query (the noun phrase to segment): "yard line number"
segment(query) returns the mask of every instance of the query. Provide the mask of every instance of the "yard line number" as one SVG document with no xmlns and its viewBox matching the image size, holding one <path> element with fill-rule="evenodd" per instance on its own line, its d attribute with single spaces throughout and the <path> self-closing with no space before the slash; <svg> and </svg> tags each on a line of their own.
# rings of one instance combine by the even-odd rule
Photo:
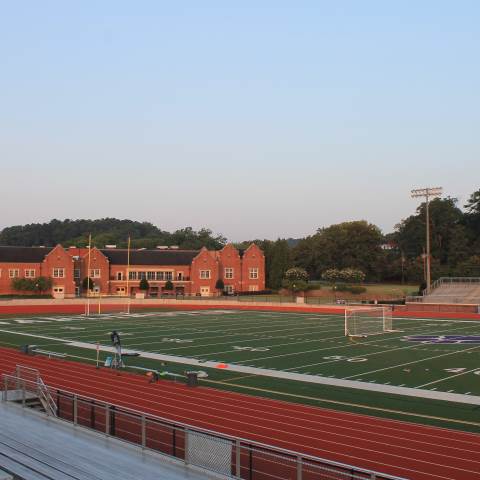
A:
<svg viewBox="0 0 480 480">
<path fill-rule="evenodd" d="M 266 347 L 260 347 L 240 346 L 233 346 L 233 349 L 237 351 L 245 351 L 260 352 L 269 351 L 270 349 Z"/>
<path fill-rule="evenodd" d="M 461 373 L 467 371 L 467 368 L 461 367 L 463 368 L 449 368 L 443 370 L 450 373 Z M 478 370 L 471 372 L 476 375 L 480 375 L 480 369 L 476 369 Z"/>
<path fill-rule="evenodd" d="M 190 339 L 168 338 L 164 338 L 166 337 L 162 338 L 162 342 L 179 343 L 191 343 L 194 341 Z"/>
<path fill-rule="evenodd" d="M 357 363 L 369 361 L 368 360 L 367 358 L 359 357 L 349 357 L 338 355 L 332 355 L 334 356 L 329 356 L 323 357 L 323 359 L 328 360 L 346 361 L 352 363 Z"/>
</svg>

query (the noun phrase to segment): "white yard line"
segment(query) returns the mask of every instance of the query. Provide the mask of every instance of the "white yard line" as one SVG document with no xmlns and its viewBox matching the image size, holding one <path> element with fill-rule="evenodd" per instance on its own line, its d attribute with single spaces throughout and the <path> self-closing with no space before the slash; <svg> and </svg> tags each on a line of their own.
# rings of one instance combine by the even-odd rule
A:
<svg viewBox="0 0 480 480">
<path fill-rule="evenodd" d="M 478 371 L 480 371 L 480 368 L 473 368 L 475 369 L 468 370 L 461 373 L 460 373 L 446 377 L 415 387 L 416 388 L 421 388 L 438 383 L 449 380 L 453 378 L 461 376 L 470 373 Z"/>
<path fill-rule="evenodd" d="M 156 334 L 165 336 L 173 334 L 176 336 L 186 335 L 191 336 L 200 333 L 223 333 L 232 332 L 232 329 L 220 330 L 214 325 L 209 326 L 203 323 L 201 332 L 190 331 L 195 329 L 184 324 L 182 326 L 176 325 L 163 325 L 161 326 L 150 323 L 147 329 L 138 330 L 138 325 L 127 327 L 118 326 L 125 332 L 142 333 L 155 332 Z M 312 329 L 318 328 L 318 324 L 310 324 L 303 327 L 269 330 L 274 326 L 284 326 L 285 322 L 271 324 L 258 325 L 258 321 L 253 321 L 245 327 L 233 329 L 234 332 L 239 332 L 243 330 L 251 331 L 268 327 L 268 330 L 256 332 L 260 334 L 266 334 L 271 332 L 286 331 L 290 331 Z M 98 331 L 93 328 L 89 328 L 88 332 L 69 338 L 87 339 L 92 338 L 97 333 L 104 333 L 108 327 L 113 328 L 111 325 L 99 325 Z M 42 333 L 56 333 L 59 329 L 51 330 L 39 327 Z M 152 338 L 148 335 L 143 337 L 139 335 L 138 339 L 145 338 Z M 244 333 L 231 333 L 232 336 L 241 335 Z M 231 327 L 231 322 L 221 326 Z M 222 335 L 208 337 L 203 338 L 216 338 Z M 160 330 L 158 329 L 167 327 L 167 330 Z M 179 330 L 188 330 L 185 332 L 179 332 Z M 25 331 L 25 328 L 17 331 Z M 320 330 L 321 334 L 326 330 Z M 241 325 L 246 325 L 243 321 Z M 31 327 L 29 331 L 34 330 Z M 321 325 L 326 327 L 328 325 Z M 211 328 L 214 330 L 207 330 Z"/>
<path fill-rule="evenodd" d="M 285 336 L 280 336 L 276 337 L 268 336 L 268 338 L 251 338 L 243 340 L 236 340 L 211 344 L 191 344 L 187 346 L 177 347 L 165 349 L 162 351 L 169 352 L 176 350 L 191 348 L 199 348 L 220 345 L 225 345 L 229 343 L 237 343 L 254 342 L 285 338 L 289 338 Z M 302 340 L 295 342 L 285 343 L 281 344 L 261 345 L 264 348 L 271 348 L 316 342 L 325 342 L 334 339 L 345 338 L 343 335 L 341 336 L 333 337 L 329 337 L 326 339 Z M 216 355 L 224 353 L 237 352 L 237 350 L 231 349 L 226 351 L 212 352 L 208 352 L 209 355 Z M 138 346 L 140 345 L 162 343 L 161 341 L 157 342 L 151 342 L 139 344 L 133 344 L 129 343 L 129 346 Z M 338 332 L 338 329 L 334 330 L 321 332 L 323 333 Z M 304 335 L 308 335 L 314 332 L 308 332 Z M 223 335 L 222 338 L 224 338 L 230 335 Z M 211 338 L 218 338 L 216 337 L 208 337 Z M 237 336 L 236 334 L 231 336 Z"/>
<path fill-rule="evenodd" d="M 243 361 L 235 362 L 239 364 L 249 361 L 249 362 L 275 358 L 281 358 L 289 356 L 302 355 L 308 353 L 310 353 L 328 350 L 336 349 L 351 348 L 357 346 L 369 345 L 373 343 L 379 343 L 388 341 L 397 340 L 404 337 L 406 335 L 396 336 L 391 336 L 391 334 L 385 334 L 386 338 L 382 340 L 376 339 L 369 342 L 364 342 L 357 344 L 350 343 L 342 346 L 336 346 L 325 348 L 306 350 L 298 352 L 292 352 L 284 354 L 274 355 L 265 357 L 251 358 L 247 360 Z M 465 328 L 470 328 L 464 326 L 450 331 L 461 330 Z M 426 327 L 419 327 L 422 332 Z M 419 329 L 412 329 L 412 331 L 416 331 Z M 299 368 L 297 365 L 295 368 Z"/>
<path fill-rule="evenodd" d="M 366 357 L 380 354 L 389 353 L 393 351 L 399 350 L 410 349 L 418 348 L 418 343 L 414 343 L 406 347 L 391 348 L 378 352 L 366 353 L 368 354 L 355 355 L 358 357 Z M 331 360 L 315 363 L 303 365 L 297 365 L 293 368 L 289 368 L 283 369 L 286 371 L 292 370 L 294 368 L 297 369 L 307 368 L 307 367 L 324 365 L 325 364 L 339 362 L 344 360 L 342 359 L 340 360 Z M 449 332 L 454 331 L 461 330 L 465 328 L 470 328 L 468 327 L 460 327 L 455 329 L 449 330 Z M 365 342 L 355 345 L 365 345 L 370 342 Z M 341 347 L 330 347 L 333 348 L 343 348 Z M 422 330 L 427 327 L 423 327 Z M 369 343 L 375 343 L 374 341 Z M 443 352 L 445 350 L 439 350 Z M 430 351 L 429 349 L 425 351 Z M 350 378 L 349 376 L 345 378 Z"/>
<path fill-rule="evenodd" d="M 403 367 L 404 366 L 411 365 L 434 359 L 457 354 L 466 352 L 474 350 L 480 348 L 480 345 L 467 349 L 459 350 L 436 356 L 423 358 L 424 359 L 417 360 L 410 362 L 395 365 L 379 369 L 373 370 L 368 372 L 364 372 L 360 374 L 344 377 L 345 380 L 355 378 L 361 376 L 365 376 L 370 374 L 395 368 Z"/>
</svg>

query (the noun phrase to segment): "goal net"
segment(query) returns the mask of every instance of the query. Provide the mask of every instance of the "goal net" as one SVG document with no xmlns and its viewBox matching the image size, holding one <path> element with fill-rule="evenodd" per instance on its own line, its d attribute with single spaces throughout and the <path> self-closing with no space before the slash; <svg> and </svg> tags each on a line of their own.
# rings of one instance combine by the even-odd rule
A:
<svg viewBox="0 0 480 480">
<path fill-rule="evenodd" d="M 357 308 L 345 308 L 345 336 L 357 336 L 362 337 L 391 332 L 393 331 L 392 320 L 392 312 L 390 308 L 386 307 L 373 307 L 367 308 L 363 307 Z"/>
</svg>

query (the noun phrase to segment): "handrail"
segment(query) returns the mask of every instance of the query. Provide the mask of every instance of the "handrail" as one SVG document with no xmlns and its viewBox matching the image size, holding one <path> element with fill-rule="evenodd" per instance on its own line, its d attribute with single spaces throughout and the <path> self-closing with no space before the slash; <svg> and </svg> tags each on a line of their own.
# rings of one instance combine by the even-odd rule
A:
<svg viewBox="0 0 480 480">
<path fill-rule="evenodd" d="M 48 388 L 41 377 L 39 377 L 37 383 L 38 383 L 39 391 L 42 395 L 50 412 L 53 416 L 57 416 L 57 406 L 55 402 L 52 397 Z"/>
<path fill-rule="evenodd" d="M 346 469 L 361 475 L 367 475 L 370 479 L 393 480 L 407 480 L 405 478 L 382 473 L 322 458 L 259 442 L 195 426 L 182 422 L 172 420 L 152 414 L 147 414 L 138 410 L 112 403 L 107 402 L 83 395 L 79 395 L 70 391 L 45 385 L 42 380 L 43 384 L 47 390 L 53 390 L 57 396 L 62 395 L 74 399 L 74 408 L 77 408 L 79 401 L 83 401 L 94 404 L 103 408 L 107 411 L 114 411 L 117 413 L 122 413 L 139 418 L 169 425 L 173 428 L 184 429 L 182 430 L 207 435 L 216 438 L 230 441 L 234 444 L 244 443 L 250 448 L 254 447 L 260 449 L 298 459 L 300 458 L 302 462 L 320 463 L 333 468 Z M 2 385 L 5 392 L 4 399 L 7 398 L 8 385 L 10 380 L 15 384 L 20 379 L 14 375 L 2 374 Z M 35 382 L 22 379 L 23 389 L 26 383 L 35 385 Z M 73 423 L 76 423 L 76 415 L 74 415 Z M 62 420 L 68 421 L 66 418 L 58 417 Z"/>
<path fill-rule="evenodd" d="M 456 283 L 463 284 L 480 283 L 480 277 L 440 277 L 431 284 L 430 289 L 430 295 L 432 290 L 445 283 Z M 425 297 L 428 295 L 427 289 L 424 289 L 422 293 Z"/>
</svg>

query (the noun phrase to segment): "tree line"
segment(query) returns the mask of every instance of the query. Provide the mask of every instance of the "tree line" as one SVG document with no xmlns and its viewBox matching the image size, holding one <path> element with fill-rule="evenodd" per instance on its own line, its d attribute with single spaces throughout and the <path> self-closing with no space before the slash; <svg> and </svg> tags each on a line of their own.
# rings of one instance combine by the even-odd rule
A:
<svg viewBox="0 0 480 480">
<path fill-rule="evenodd" d="M 322 280 L 328 270 L 347 271 L 351 269 L 362 271 L 366 282 L 394 282 L 422 283 L 424 279 L 426 210 L 424 202 L 416 209 L 415 213 L 400 221 L 391 233 L 383 234 L 377 226 L 364 220 L 345 222 L 318 229 L 314 234 L 300 239 L 254 240 L 264 250 L 266 266 L 266 284 L 269 289 L 281 289 L 287 270 L 295 267 L 305 269 L 310 280 Z M 148 222 L 106 218 L 97 220 L 53 220 L 48 223 L 7 227 L 0 232 L 0 245 L 30 246 L 35 245 L 53 246 L 59 243 L 65 246 L 75 245 L 80 247 L 88 245 L 88 234 L 92 233 L 92 243 L 99 247 L 109 244 L 116 244 L 118 248 L 127 247 L 127 238 L 131 236 L 132 248 L 154 248 L 158 245 L 176 245 L 184 249 L 199 249 L 204 246 L 210 249 L 220 249 L 227 243 L 226 238 L 207 229 L 193 230 L 190 226 L 171 232 L 165 231 Z M 438 198 L 430 202 L 430 214 L 432 269 L 432 280 L 441 276 L 480 276 L 480 189 L 472 194 L 463 209 L 454 197 Z M 253 240 L 236 244 L 240 248 L 246 248 Z"/>
<path fill-rule="evenodd" d="M 415 213 L 399 222 L 393 232 L 384 235 L 377 226 L 364 220 L 345 222 L 318 229 L 315 234 L 293 241 L 292 239 L 262 240 L 255 241 L 265 251 L 267 284 L 270 288 L 275 289 L 282 287 L 285 273 L 290 267 L 299 267 L 306 270 L 310 280 L 325 280 L 324 273 L 331 269 L 339 271 L 353 269 L 364 272 L 366 282 L 402 282 L 423 284 L 424 279 L 426 228 L 426 206 L 424 202 L 416 209 Z M 433 199 L 430 203 L 431 256 L 432 276 L 433 280 L 442 276 L 480 276 L 480 190 L 476 190 L 462 209 L 455 198 L 450 197 Z"/>
<path fill-rule="evenodd" d="M 126 248 L 130 236 L 132 248 L 154 248 L 159 245 L 171 246 L 176 245 L 183 249 L 199 249 L 204 246 L 210 249 L 218 249 L 225 245 L 227 239 L 220 235 L 214 235 L 210 229 L 201 229 L 196 231 L 189 227 L 177 230 L 172 233 L 160 229 L 151 223 L 111 218 L 104 218 L 95 220 L 59 220 L 55 219 L 47 223 L 40 223 L 8 227 L 3 229 L 0 233 L 0 245 L 29 246 L 54 246 L 59 243 L 67 247 L 73 245 L 80 247 L 87 247 L 89 234 L 92 234 L 92 244 L 101 248 L 109 244 L 113 244 L 120 248 Z"/>
</svg>

